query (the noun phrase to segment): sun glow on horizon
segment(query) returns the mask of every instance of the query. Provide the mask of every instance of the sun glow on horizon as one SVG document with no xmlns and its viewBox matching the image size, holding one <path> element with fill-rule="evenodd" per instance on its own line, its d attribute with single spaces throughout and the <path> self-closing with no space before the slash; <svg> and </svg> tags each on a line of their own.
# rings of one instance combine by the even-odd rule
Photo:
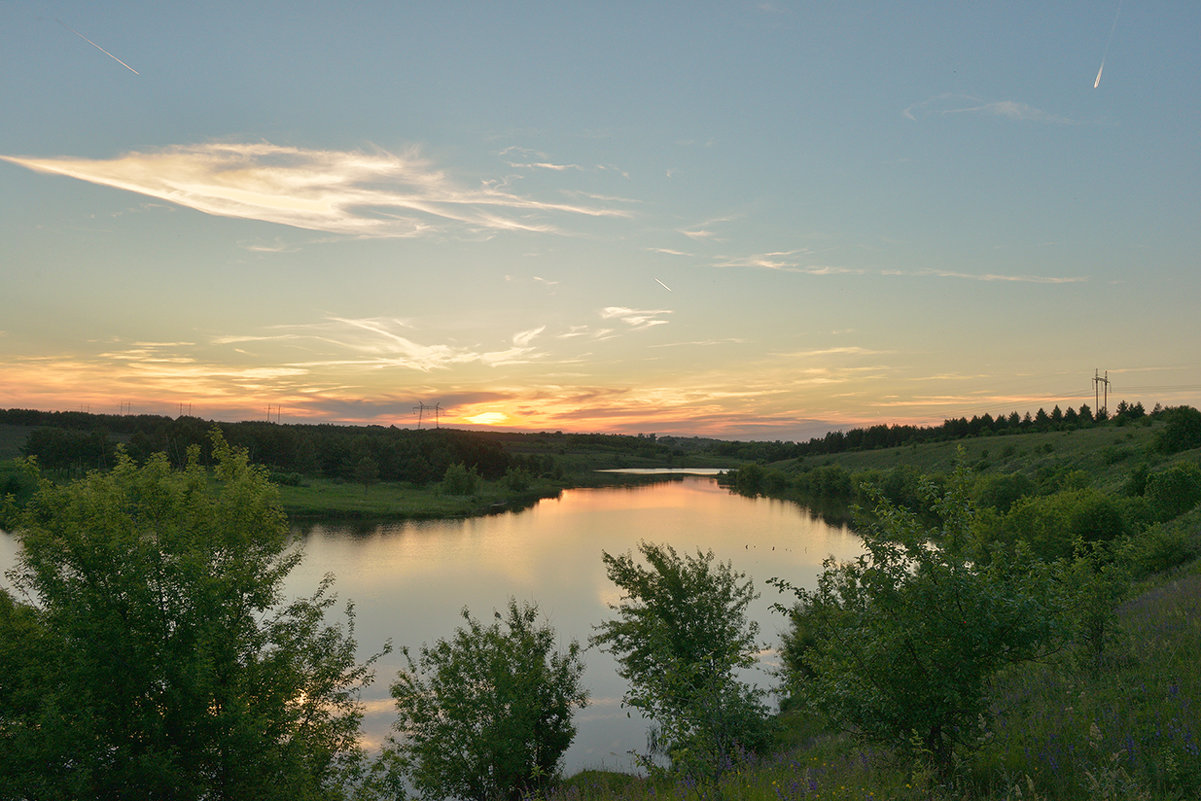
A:
<svg viewBox="0 0 1201 801">
<path fill-rule="evenodd" d="M 463 418 L 466 422 L 479 425 L 500 425 L 506 423 L 510 418 L 506 414 L 499 412 L 484 412 Z"/>
</svg>

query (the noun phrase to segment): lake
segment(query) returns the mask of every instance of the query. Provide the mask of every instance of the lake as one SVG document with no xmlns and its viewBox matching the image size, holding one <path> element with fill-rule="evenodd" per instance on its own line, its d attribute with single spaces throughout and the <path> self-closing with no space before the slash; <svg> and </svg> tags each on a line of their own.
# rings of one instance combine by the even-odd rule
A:
<svg viewBox="0 0 1201 801">
<path fill-rule="evenodd" d="M 844 526 L 832 527 L 794 503 L 732 495 L 709 476 L 689 476 L 682 479 L 634 487 L 565 490 L 559 498 L 543 500 L 530 509 L 471 519 L 393 523 L 370 527 L 313 523 L 297 529 L 306 557 L 286 582 L 289 595 L 310 594 L 326 572 L 335 574 L 338 598 L 355 602 L 357 639 L 364 658 L 390 638 L 397 650 L 377 663 L 376 682 L 366 692 L 365 738 L 374 746 L 386 735 L 395 717 L 387 686 L 403 662 L 399 646 L 417 647 L 453 633 L 465 605 L 481 622 L 490 622 L 494 610 L 505 610 L 509 597 L 536 603 L 563 641 L 575 639 L 584 644 L 593 627 L 609 617 L 608 604 L 618 602 L 618 592 L 605 576 L 601 554 L 633 551 L 641 540 L 670 544 L 682 553 L 708 549 L 753 579 L 762 593 L 751 614 L 760 623 L 764 666 L 771 666 L 785 619 L 769 610 L 772 602 L 785 600 L 763 582 L 776 575 L 802 586 L 813 586 L 826 556 L 849 560 L 861 552 L 861 541 Z M 584 682 L 591 695 L 590 706 L 576 713 L 577 735 L 563 763 L 568 774 L 586 768 L 632 769 L 629 750 L 645 748 L 646 722 L 635 713 L 629 719 L 619 702 L 626 687 L 609 655 L 588 649 Z M 9 568 L 16 552 L 13 538 L 1 536 L 0 567 Z"/>
</svg>

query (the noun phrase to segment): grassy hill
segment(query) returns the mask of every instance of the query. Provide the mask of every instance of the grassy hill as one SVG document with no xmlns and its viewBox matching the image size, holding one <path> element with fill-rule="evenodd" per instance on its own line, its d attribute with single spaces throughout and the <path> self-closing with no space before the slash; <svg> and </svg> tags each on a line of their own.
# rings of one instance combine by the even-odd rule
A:
<svg viewBox="0 0 1201 801">
<path fill-rule="evenodd" d="M 1021 472 L 1033 477 L 1063 468 L 1086 471 L 1100 488 L 1117 490 L 1125 479 L 1125 473 L 1140 462 L 1155 466 L 1183 457 L 1161 455 L 1151 449 L 1155 434 L 1162 424 L 1149 419 L 1121 426 L 1109 425 L 1074 430 L 985 436 L 947 441 L 809 457 L 772 464 L 793 473 L 823 465 L 837 465 L 850 472 L 891 470 L 900 466 L 910 466 L 924 473 L 950 473 L 962 451 L 963 460 L 979 473 Z"/>
</svg>

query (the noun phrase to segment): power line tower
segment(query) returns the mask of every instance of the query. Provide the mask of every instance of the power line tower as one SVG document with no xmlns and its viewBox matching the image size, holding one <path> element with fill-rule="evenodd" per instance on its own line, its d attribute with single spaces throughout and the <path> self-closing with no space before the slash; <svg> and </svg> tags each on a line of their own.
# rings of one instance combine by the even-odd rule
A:
<svg viewBox="0 0 1201 801">
<path fill-rule="evenodd" d="M 1109 383 L 1108 374 L 1106 370 L 1103 378 L 1095 368 L 1094 381 L 1096 417 L 1107 417 L 1107 404 Z M 1105 387 L 1101 395 L 1101 386 Z"/>
<path fill-rule="evenodd" d="M 418 427 L 420 431 L 424 414 L 429 411 L 433 412 L 435 419 L 435 427 L 440 428 L 439 420 L 440 408 L 440 401 L 435 403 L 433 406 L 427 405 L 421 400 L 417 406 L 413 407 L 413 411 L 419 414 Z"/>
</svg>

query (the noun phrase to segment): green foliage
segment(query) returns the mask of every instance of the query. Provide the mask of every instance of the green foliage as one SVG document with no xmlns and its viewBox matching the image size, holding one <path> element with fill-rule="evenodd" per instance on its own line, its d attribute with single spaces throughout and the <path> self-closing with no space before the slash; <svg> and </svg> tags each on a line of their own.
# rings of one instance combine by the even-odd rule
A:
<svg viewBox="0 0 1201 801">
<path fill-rule="evenodd" d="M 452 637 L 421 648 L 416 662 L 405 648 L 407 669 L 401 671 L 391 689 L 399 711 L 396 727 L 400 739 L 391 738 L 386 750 L 424 798 L 457 798 L 485 801 L 522 798 L 544 787 L 557 773 L 560 758 L 575 736 L 571 709 L 586 705 L 586 692 L 579 686 L 583 668 L 579 645 L 573 641 L 564 652 L 556 652 L 552 627 L 537 622 L 537 607 L 510 602 L 507 617 L 486 627 L 463 610 L 464 625 Z"/>
<path fill-rule="evenodd" d="M 1155 448 L 1165 453 L 1174 453 L 1194 448 L 1201 447 L 1201 411 L 1189 406 L 1180 406 L 1167 409 L 1160 414 L 1165 423 L 1155 437 Z"/>
<path fill-rule="evenodd" d="M 973 491 L 973 500 L 977 507 L 991 508 L 1003 514 L 1008 512 L 1015 503 L 1022 498 L 1032 494 L 1035 490 L 1034 482 L 1025 474 L 1015 472 L 979 477 Z"/>
<path fill-rule="evenodd" d="M 762 466 L 756 463 L 750 463 L 734 471 L 734 488 L 741 494 L 753 497 L 763 493 L 766 473 Z"/>
<path fill-rule="evenodd" d="M 525 492 L 530 488 L 533 482 L 533 477 L 529 471 L 520 467 L 510 467 L 506 472 L 504 478 L 504 483 L 507 488 L 514 492 Z"/>
<path fill-rule="evenodd" d="M 354 475 L 355 481 L 363 485 L 365 491 L 379 479 L 379 465 L 375 460 L 368 456 L 362 456 L 355 465 Z"/>
<path fill-rule="evenodd" d="M 442 480 L 441 489 L 444 494 L 450 495 L 467 496 L 475 494 L 479 484 L 479 475 L 474 467 L 469 468 L 461 463 L 456 463 L 447 467 Z"/>
<path fill-rule="evenodd" d="M 675 773 L 711 782 L 732 766 L 740 749 L 754 750 L 766 739 L 765 713 L 760 692 L 739 679 L 735 672 L 755 665 L 757 625 L 747 619 L 747 608 L 756 595 L 751 582 L 728 563 L 715 562 L 712 552 L 681 556 L 670 546 L 642 542 L 638 549 L 648 566 L 637 563 L 632 554 L 602 554 L 608 576 L 622 592 L 621 602 L 610 607 L 617 617 L 600 625 L 590 642 L 616 656 L 619 674 L 631 683 L 623 701 L 657 724 L 650 755 L 642 759 L 644 766 L 654 769 L 653 753 L 666 754 Z"/>
<path fill-rule="evenodd" d="M 356 665 L 351 610 L 347 630 L 323 622 L 334 600 L 325 581 L 311 597 L 281 604 L 282 582 L 299 559 L 266 473 L 216 435 L 213 448 L 218 463 L 213 477 L 193 457 L 184 471 L 174 471 L 162 453 L 140 467 L 121 455 L 114 468 L 59 487 L 42 478 L 16 532 L 23 548 L 9 577 L 25 601 L 0 598 L 0 798 L 222 798 L 294 799 L 339 797 L 363 759 L 357 741 L 361 709 L 357 692 L 371 677 L 368 665 Z"/>
<path fill-rule="evenodd" d="M 863 533 L 867 554 L 845 565 L 828 561 L 815 590 L 798 589 L 776 578 L 770 583 L 795 594 L 801 607 L 793 612 L 814 632 L 802 657 L 811 672 L 793 688 L 793 693 L 840 725 L 870 739 L 904 748 L 914 735 L 943 771 L 949 768 L 955 747 L 973 742 L 988 712 L 986 689 L 993 674 L 1005 664 L 1031 658 L 1048 645 L 1053 634 L 1046 583 L 1032 567 L 1011 562 L 982 567 L 933 543 L 964 541 L 972 522 L 965 471 L 959 470 L 941 498 L 931 486 L 926 491 L 928 502 L 941 519 L 941 528 L 926 529 L 914 512 L 895 506 L 877 492 L 873 521 Z"/>
<path fill-rule="evenodd" d="M 1149 475 L 1146 480 L 1144 495 L 1157 522 L 1170 520 L 1194 508 L 1201 500 L 1201 468 L 1191 463 L 1181 463 Z"/>
<path fill-rule="evenodd" d="M 115 456 L 114 446 L 108 439 L 107 433 L 101 430 L 86 431 L 75 431 L 52 427 L 36 429 L 30 433 L 21 451 L 25 457 L 35 457 L 43 468 L 81 475 L 87 470 L 107 467 L 113 463 Z"/>
<path fill-rule="evenodd" d="M 1054 566 L 1053 572 L 1059 582 L 1061 594 L 1058 611 L 1065 622 L 1068 635 L 1080 648 L 1078 655 L 1091 669 L 1099 668 L 1107 646 L 1115 637 L 1116 606 L 1130 591 L 1130 545 L 1128 541 L 1117 543 L 1104 542 L 1081 546 L 1075 558 L 1062 560 Z"/>
<path fill-rule="evenodd" d="M 982 517 L 972 539 L 977 543 L 976 556 L 982 556 L 985 551 L 1003 551 L 1011 555 L 1021 542 L 1034 558 L 1048 562 L 1063 558 L 1070 558 L 1074 553 L 1078 542 L 1092 542 L 1115 539 L 1129 531 L 1122 508 L 1111 496 L 1096 489 L 1063 490 L 1049 495 L 1022 497 L 1004 516 Z"/>
</svg>

